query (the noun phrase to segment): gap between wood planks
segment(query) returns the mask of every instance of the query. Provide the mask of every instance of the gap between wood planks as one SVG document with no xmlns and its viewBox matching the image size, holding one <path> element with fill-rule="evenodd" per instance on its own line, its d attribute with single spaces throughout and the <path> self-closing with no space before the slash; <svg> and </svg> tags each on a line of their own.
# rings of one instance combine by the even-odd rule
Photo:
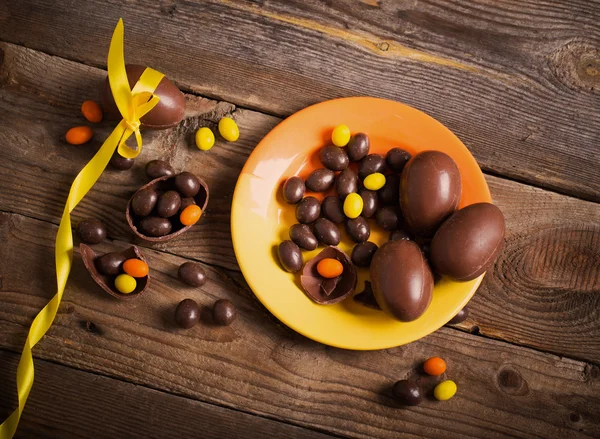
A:
<svg viewBox="0 0 600 439">
<path fill-rule="evenodd" d="M 219 94 L 205 93 L 200 93 L 188 87 L 181 85 L 174 81 L 177 86 L 185 93 L 196 97 L 209 99 L 228 104 L 232 104 L 234 107 L 232 111 L 241 110 L 246 110 L 253 111 L 282 119 L 288 118 L 291 114 L 283 112 L 271 111 L 265 108 L 249 105 L 243 105 L 239 102 L 230 99 L 229 101 Z M 600 201 L 594 200 L 583 195 L 571 192 L 567 189 L 558 188 L 554 186 L 549 186 L 537 183 L 533 180 L 525 178 L 519 178 L 515 176 L 508 176 L 483 165 L 481 168 L 484 174 L 527 185 L 576 199 L 586 201 L 590 201 L 600 205 Z M 65 60 L 84 65 L 88 65 L 106 71 L 105 66 L 98 63 L 84 63 L 77 59 L 72 57 L 55 55 L 55 54 L 38 49 L 32 49 L 20 43 L 13 43 L 0 39 L 0 41 L 47 55 L 56 58 Z M 231 2 L 225 1 L 225 5 Z"/>
<path fill-rule="evenodd" d="M 271 314 L 254 295 L 248 286 L 236 279 L 231 273 L 243 276 L 239 271 L 234 270 L 212 263 L 208 263 L 201 260 L 184 256 L 158 248 L 150 248 L 138 243 L 136 246 L 144 249 L 177 257 L 190 261 L 199 262 L 220 272 L 239 289 L 243 291 L 258 303 L 265 312 L 274 322 L 288 331 L 293 331 Z M 470 328 L 455 326 L 449 326 L 445 325 L 446 328 L 490 340 L 494 340 L 511 345 L 517 346 L 541 353 L 551 355 L 556 357 L 569 359 L 585 363 L 587 368 L 596 367 L 600 367 L 600 363 L 596 363 L 587 359 L 576 356 L 572 356 L 560 354 L 523 344 L 515 343 L 499 337 L 495 337 L 481 333 L 478 326 L 475 325 Z M 59 226 L 54 222 L 38 218 L 25 214 L 4 210 L 0 208 L 0 212 L 23 217 L 42 222 Z M 109 236 L 107 241 L 127 243 L 126 242 Z"/>
</svg>

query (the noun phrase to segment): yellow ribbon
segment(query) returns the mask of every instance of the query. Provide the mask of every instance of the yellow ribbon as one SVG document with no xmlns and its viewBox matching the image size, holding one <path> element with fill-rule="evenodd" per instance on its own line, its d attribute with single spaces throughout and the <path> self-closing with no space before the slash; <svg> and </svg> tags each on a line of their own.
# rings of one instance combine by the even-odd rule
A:
<svg viewBox="0 0 600 439">
<path fill-rule="evenodd" d="M 16 430 L 34 380 L 34 367 L 32 355 L 32 349 L 45 334 L 53 323 L 61 301 L 72 264 L 73 242 L 70 214 L 93 186 L 108 164 L 116 148 L 119 154 L 127 158 L 135 158 L 142 150 L 142 138 L 140 132 L 140 118 L 150 111 L 158 102 L 159 98 L 153 95 L 164 75 L 147 67 L 131 91 L 125 69 L 124 52 L 124 26 L 121 18 L 114 31 L 110 45 L 107 65 L 109 82 L 114 99 L 123 118 L 95 155 L 79 173 L 72 184 L 58 230 L 55 243 L 55 257 L 57 280 L 57 293 L 38 314 L 31 325 L 17 369 L 18 408 L 0 425 L 0 439 L 11 439 Z M 136 138 L 137 149 L 129 148 L 125 142 L 134 133 Z"/>
</svg>

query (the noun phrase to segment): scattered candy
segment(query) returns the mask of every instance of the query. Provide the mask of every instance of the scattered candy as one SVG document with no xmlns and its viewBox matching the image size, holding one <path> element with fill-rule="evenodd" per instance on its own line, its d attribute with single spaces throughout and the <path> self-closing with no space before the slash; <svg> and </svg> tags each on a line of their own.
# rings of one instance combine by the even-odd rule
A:
<svg viewBox="0 0 600 439">
<path fill-rule="evenodd" d="M 423 370 L 429 375 L 434 376 L 438 376 L 442 374 L 446 371 L 446 362 L 442 358 L 438 357 L 430 357 L 423 365 Z"/>
<path fill-rule="evenodd" d="M 127 170 L 133 167 L 135 160 L 133 159 L 123 157 L 116 151 L 115 151 L 109 163 L 113 167 L 118 170 Z"/>
<path fill-rule="evenodd" d="M 372 242 L 368 241 L 359 243 L 353 248 L 351 255 L 351 259 L 354 264 L 359 267 L 369 267 L 376 251 L 378 250 L 378 246 Z"/>
<path fill-rule="evenodd" d="M 215 142 L 215 138 L 214 134 L 210 128 L 206 127 L 202 127 L 196 132 L 195 139 L 196 145 L 200 150 L 207 151 L 213 147 Z"/>
<path fill-rule="evenodd" d="M 359 194 L 351 193 L 346 196 L 343 206 L 344 213 L 347 217 L 352 219 L 357 217 L 361 214 L 363 207 L 363 201 Z"/>
<path fill-rule="evenodd" d="M 358 175 L 361 179 L 365 179 L 369 175 L 375 173 L 382 173 L 385 171 L 386 165 L 385 159 L 379 154 L 369 154 L 361 160 L 359 166 L 358 171 Z"/>
<path fill-rule="evenodd" d="M 202 211 L 200 207 L 194 204 L 195 205 L 190 205 L 183 210 L 180 215 L 180 222 L 185 226 L 190 226 L 196 223 L 201 217 Z"/>
<path fill-rule="evenodd" d="M 368 136 L 364 133 L 358 133 L 352 137 L 347 146 L 347 153 L 350 160 L 356 162 L 362 160 L 369 153 L 370 145 L 370 141 Z"/>
<path fill-rule="evenodd" d="M 412 381 L 406 380 L 400 380 L 394 384 L 392 391 L 393 395 L 398 399 L 400 403 L 410 406 L 415 406 L 421 403 L 423 399 L 423 396 L 421 388 L 418 383 Z"/>
<path fill-rule="evenodd" d="M 200 188 L 200 182 L 196 176 L 189 172 L 182 172 L 176 176 L 174 183 L 176 188 L 182 196 L 187 197 L 191 197 L 195 196 L 198 192 Z"/>
<path fill-rule="evenodd" d="M 369 175 L 364 179 L 363 184 L 366 189 L 374 191 L 381 189 L 385 185 L 386 177 L 381 173 L 377 172 Z"/>
<path fill-rule="evenodd" d="M 342 200 L 349 194 L 358 192 L 358 184 L 359 182 L 357 174 L 350 168 L 347 168 L 339 174 L 336 179 L 335 187 L 338 195 Z"/>
<path fill-rule="evenodd" d="M 190 299 L 185 299 L 179 303 L 175 311 L 175 320 L 177 324 L 181 327 L 186 329 L 190 329 L 198 323 L 200 313 L 200 309 L 198 305 L 194 300 Z"/>
<path fill-rule="evenodd" d="M 342 147 L 347 145 L 350 140 L 351 133 L 349 127 L 345 125 L 339 125 L 335 127 L 332 133 L 332 142 L 335 146 Z"/>
<path fill-rule="evenodd" d="M 148 178 L 152 180 L 165 176 L 171 176 L 175 175 L 175 171 L 170 164 L 164 161 L 160 160 L 152 160 L 146 164 L 145 169 L 146 174 Z"/>
<path fill-rule="evenodd" d="M 158 200 L 158 195 L 156 191 L 151 188 L 146 188 L 148 189 L 141 190 L 135 193 L 131 201 L 131 208 L 134 214 L 138 216 L 148 216 L 152 211 L 156 205 Z"/>
<path fill-rule="evenodd" d="M 132 258 L 127 260 L 123 264 L 123 271 L 127 274 L 135 278 L 142 278 L 147 276 L 149 272 L 149 268 L 146 262 L 139 259 Z"/>
<path fill-rule="evenodd" d="M 361 216 L 356 217 L 358 218 L 348 219 L 346 221 L 346 230 L 349 236 L 354 242 L 359 243 L 365 242 L 369 239 L 370 235 L 370 227 L 367 220 Z"/>
<path fill-rule="evenodd" d="M 181 204 L 181 196 L 178 192 L 173 190 L 169 190 L 160 195 L 158 199 L 156 207 L 156 211 L 159 216 L 163 218 L 168 218 L 174 215 L 179 211 Z"/>
<path fill-rule="evenodd" d="M 323 192 L 327 190 L 332 187 L 335 181 L 335 173 L 329 169 L 323 168 L 312 171 L 306 180 L 306 188 L 314 192 Z"/>
<path fill-rule="evenodd" d="M 313 228 L 314 234 L 318 241 L 326 245 L 331 246 L 335 246 L 339 244 L 341 240 L 341 234 L 339 230 L 333 222 L 325 218 L 318 218 L 314 223 Z"/>
<path fill-rule="evenodd" d="M 121 268 L 126 259 L 121 253 L 113 252 L 112 253 L 108 253 L 101 256 L 96 259 L 95 262 L 96 267 L 100 273 L 111 276 L 115 276 L 121 273 Z"/>
<path fill-rule="evenodd" d="M 80 240 L 84 243 L 89 244 L 98 244 L 102 242 L 107 237 L 106 226 L 101 221 L 93 219 L 88 219 L 82 221 L 78 223 L 77 230 Z"/>
<path fill-rule="evenodd" d="M 128 294 L 132 292 L 136 289 L 137 283 L 134 277 L 127 274 L 121 274 L 115 278 L 115 286 L 118 291 L 124 294 Z"/>
<path fill-rule="evenodd" d="M 93 133 L 90 127 L 86 126 L 77 126 L 79 127 L 74 127 L 68 130 L 65 136 L 66 141 L 70 144 L 75 145 L 79 145 L 87 143 L 93 137 Z"/>
<path fill-rule="evenodd" d="M 449 324 L 457 324 L 462 322 L 468 318 L 469 314 L 469 308 L 466 306 L 460 310 L 448 323 Z"/>
<path fill-rule="evenodd" d="M 290 204 L 295 204 L 299 203 L 302 199 L 305 193 L 306 187 L 304 182 L 300 177 L 294 176 L 287 179 L 283 186 L 283 197 L 286 202 Z"/>
<path fill-rule="evenodd" d="M 445 380 L 437 385 L 434 390 L 434 396 L 437 400 L 441 401 L 445 401 L 450 399 L 456 394 L 457 390 L 457 386 L 454 381 L 450 380 Z"/>
<path fill-rule="evenodd" d="M 232 302 L 226 299 L 221 299 L 216 301 L 213 307 L 212 311 L 213 319 L 215 323 L 221 326 L 228 326 L 235 320 L 237 316 L 237 312 L 235 307 Z"/>
<path fill-rule="evenodd" d="M 239 137 L 239 129 L 237 123 L 233 119 L 228 117 L 224 117 L 219 121 L 218 126 L 219 132 L 224 139 L 231 142 L 235 142 Z"/>
<path fill-rule="evenodd" d="M 289 240 L 285 240 L 279 244 L 278 249 L 278 253 L 281 264 L 284 269 L 289 272 L 293 273 L 297 272 L 301 270 L 303 265 L 303 258 L 300 249 L 293 241 Z"/>
<path fill-rule="evenodd" d="M 179 267 L 178 272 L 178 278 L 188 285 L 196 287 L 200 287 L 204 285 L 207 279 L 205 271 L 199 263 L 191 262 L 185 262 Z"/>
<path fill-rule="evenodd" d="M 304 198 L 297 204 L 296 209 L 296 217 L 299 223 L 306 224 L 312 223 L 318 219 L 321 212 L 321 206 L 318 200 L 315 197 L 309 196 Z"/>
<path fill-rule="evenodd" d="M 328 145 L 320 150 L 319 156 L 322 163 L 325 167 L 333 171 L 341 171 L 348 167 L 349 163 L 349 159 L 347 154 L 344 149 L 337 147 L 333 145 Z"/>
<path fill-rule="evenodd" d="M 340 276 L 343 272 L 343 266 L 341 262 L 336 259 L 330 258 L 326 258 L 319 261 L 317 265 L 317 272 L 322 276 L 326 278 L 331 279 Z"/>
<path fill-rule="evenodd" d="M 84 117 L 90 122 L 94 123 L 98 123 L 102 121 L 103 115 L 102 111 L 99 105 L 95 101 L 89 100 L 82 102 L 81 111 Z"/>
<path fill-rule="evenodd" d="M 300 247 L 306 250 L 313 250 L 317 248 L 318 242 L 310 227 L 304 224 L 295 224 L 290 227 L 289 232 L 290 239 Z"/>
<path fill-rule="evenodd" d="M 404 167 L 411 157 L 411 154 L 399 148 L 393 148 L 387 152 L 386 157 L 386 164 L 392 171 L 397 173 L 401 173 Z"/>
</svg>

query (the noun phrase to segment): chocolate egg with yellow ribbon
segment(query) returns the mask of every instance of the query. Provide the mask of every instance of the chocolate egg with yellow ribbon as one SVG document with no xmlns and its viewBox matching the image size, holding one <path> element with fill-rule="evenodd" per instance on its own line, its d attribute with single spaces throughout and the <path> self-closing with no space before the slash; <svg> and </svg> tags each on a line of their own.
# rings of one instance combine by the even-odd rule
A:
<svg viewBox="0 0 600 439">
<path fill-rule="evenodd" d="M 160 100 L 155 107 L 140 119 L 141 125 L 146 128 L 153 129 L 166 129 L 175 126 L 183 119 L 185 111 L 185 98 L 182 92 L 165 75 L 159 84 L 154 93 Z M 107 77 L 102 86 L 101 94 L 103 107 L 107 116 L 112 119 L 120 119 L 122 118 L 115 103 Z M 127 76 L 132 89 L 146 68 L 140 65 L 128 64 L 126 67 Z"/>
</svg>

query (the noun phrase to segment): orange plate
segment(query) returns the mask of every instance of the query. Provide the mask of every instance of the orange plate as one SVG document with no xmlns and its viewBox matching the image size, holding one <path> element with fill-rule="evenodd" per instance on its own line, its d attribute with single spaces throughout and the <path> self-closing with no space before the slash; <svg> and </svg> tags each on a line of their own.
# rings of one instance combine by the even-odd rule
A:
<svg viewBox="0 0 600 439">
<path fill-rule="evenodd" d="M 318 149 L 330 143 L 331 129 L 340 124 L 348 125 L 352 133 L 365 132 L 370 136 L 372 153 L 384 154 L 393 147 L 400 147 L 413 154 L 426 150 L 437 150 L 445 152 L 455 160 L 461 172 L 463 189 L 461 207 L 478 202 L 491 202 L 490 193 L 481 171 L 472 155 L 456 136 L 443 125 L 423 112 L 397 102 L 367 97 L 357 97 L 328 101 L 306 108 L 283 121 L 264 138 L 250 156 L 240 175 L 233 199 L 231 225 L 234 248 L 241 270 L 254 293 L 270 312 L 292 329 L 316 341 L 341 348 L 363 350 L 388 348 L 412 342 L 433 332 L 449 321 L 473 296 L 483 277 L 469 282 L 459 283 L 444 279 L 435 286 L 432 303 L 424 315 L 415 321 L 408 323 L 397 322 L 381 312 L 363 306 L 350 299 L 335 305 L 319 305 L 310 300 L 300 287 L 299 276 L 285 272 L 279 265 L 276 248 L 282 240 L 288 239 L 288 228 L 295 223 L 295 206 L 286 204 L 281 195 L 282 184 L 290 176 L 298 175 L 304 178 L 314 169 L 322 166 L 318 158 Z M 386 241 L 389 234 L 372 223 L 370 240 L 379 245 Z M 368 269 L 359 269 L 358 292 L 362 291 L 368 276 Z M 343 241 L 339 246 L 350 255 L 353 245 L 342 230 Z M 309 252 L 303 252 L 305 262 L 315 256 L 322 248 Z"/>
</svg>

